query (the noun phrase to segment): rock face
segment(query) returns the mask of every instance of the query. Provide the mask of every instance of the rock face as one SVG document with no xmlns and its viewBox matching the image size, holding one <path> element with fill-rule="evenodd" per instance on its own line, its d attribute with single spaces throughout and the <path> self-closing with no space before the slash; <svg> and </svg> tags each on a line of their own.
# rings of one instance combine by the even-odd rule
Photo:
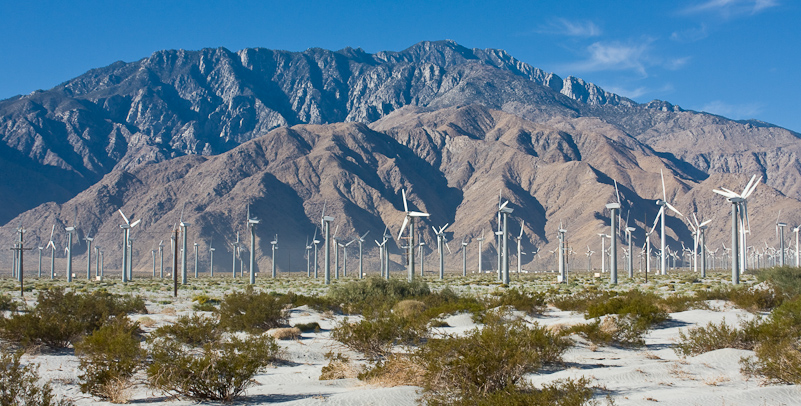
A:
<svg viewBox="0 0 801 406">
<path fill-rule="evenodd" d="M 474 243 L 483 230 L 491 241 L 499 189 L 515 208 L 512 234 L 519 234 L 518 220 L 524 220 L 524 248 L 532 265 L 531 250 L 553 249 L 558 222 L 566 223 L 576 255 L 583 255 L 585 245 L 600 246 L 597 235 L 610 221 L 603 205 L 615 198 L 613 179 L 619 182 L 625 215 L 636 228 L 635 243 L 644 243 L 643 226 L 652 223 L 661 193 L 659 170 L 665 172 L 668 197 L 680 210 L 717 218 L 718 227 L 706 233 L 711 245 L 727 240 L 726 202 L 709 191 L 714 187 L 742 188 L 752 173 L 765 177 L 751 204 L 753 241 L 772 238 L 776 207 L 783 207 L 787 222 L 794 224 L 801 194 L 798 134 L 755 120 L 739 122 L 686 110 L 660 100 L 641 105 L 574 77 L 563 79 L 520 62 L 501 50 L 469 49 L 449 41 L 419 43 L 404 51 L 371 53 L 349 48 L 334 52 L 315 48 L 299 53 L 261 49 L 181 51 L 162 51 L 135 63 L 117 63 L 87 73 L 50 90 L 0 102 L 0 166 L 7 175 L 0 187 L 5 203 L 0 209 L 0 239 L 10 242 L 20 221 L 29 230 L 28 241 L 47 242 L 46 230 L 72 222 L 76 206 L 79 229 L 109 251 L 108 265 L 114 267 L 113 253 L 121 250 L 118 209 L 142 219 L 135 247 L 139 267 L 149 267 L 151 250 L 166 239 L 182 208 L 202 252 L 214 244 L 218 269 L 230 269 L 230 245 L 239 229 L 244 241 L 247 204 L 262 221 L 257 232 L 259 267 L 269 270 L 270 240 L 279 233 L 279 268 L 305 269 L 303 242 L 312 235 L 324 202 L 337 220 L 341 239 L 371 230 L 375 239 L 387 225 L 396 238 L 402 216 L 401 189 L 406 189 L 413 205 L 432 214 L 422 238 L 435 248 L 429 227 L 453 223 L 447 238 Z M 675 250 L 692 243 L 683 220 L 668 216 L 668 242 Z M 468 247 L 470 261 L 478 257 L 474 246 Z M 86 248 L 75 246 L 74 253 L 80 259 Z M 56 239 L 62 248 L 66 238 L 57 231 Z"/>
</svg>

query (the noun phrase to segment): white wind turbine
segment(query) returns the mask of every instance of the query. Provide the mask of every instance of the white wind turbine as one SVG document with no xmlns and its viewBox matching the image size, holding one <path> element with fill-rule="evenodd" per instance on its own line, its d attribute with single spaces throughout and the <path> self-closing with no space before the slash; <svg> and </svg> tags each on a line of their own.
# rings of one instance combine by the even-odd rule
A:
<svg viewBox="0 0 801 406">
<path fill-rule="evenodd" d="M 647 276 L 651 269 L 651 251 L 650 236 L 656 229 L 657 224 L 660 220 L 660 217 L 664 210 L 664 207 L 661 207 L 655 218 L 654 222 L 652 226 L 651 230 L 646 233 L 645 250 L 646 248 L 646 270 L 645 268 L 646 282 L 647 280 Z"/>
<path fill-rule="evenodd" d="M 339 241 L 336 236 L 338 232 L 338 224 L 335 228 L 334 233 L 332 237 L 334 250 L 334 267 L 335 279 L 339 280 Z"/>
<path fill-rule="evenodd" d="M 127 282 L 128 280 L 130 264 L 129 263 L 129 255 L 128 251 L 130 235 L 130 230 L 141 222 L 141 219 L 137 220 L 132 223 L 129 220 L 127 216 L 123 213 L 121 209 L 118 209 L 119 214 L 121 215 L 125 223 L 125 224 L 119 226 L 123 231 L 123 244 L 122 267 L 122 281 Z"/>
<path fill-rule="evenodd" d="M 314 278 L 317 279 L 318 277 L 318 257 L 317 259 L 318 251 L 317 244 L 319 244 L 321 240 L 316 239 L 316 237 L 317 227 L 315 226 L 314 236 L 313 237 L 312 241 L 314 248 L 314 262 L 313 260 L 314 266 Z"/>
<path fill-rule="evenodd" d="M 306 255 L 307 263 L 307 277 L 311 278 L 311 251 L 313 248 L 313 246 L 309 244 L 309 241 L 307 236 L 307 240 L 305 246 Z M 315 228 L 315 237 L 312 238 L 316 238 L 316 226 Z"/>
<path fill-rule="evenodd" d="M 239 233 L 237 230 L 236 237 L 236 241 L 231 243 L 232 247 L 232 277 L 236 279 L 236 266 L 238 250 L 240 245 L 240 238 Z"/>
<path fill-rule="evenodd" d="M 85 236 L 84 241 L 86 241 L 87 249 L 87 280 L 91 280 L 91 245 L 94 238 L 93 237 Z"/>
<path fill-rule="evenodd" d="M 482 228 L 482 232 L 481 237 L 477 238 L 478 244 L 478 273 L 481 274 L 483 273 L 482 264 L 482 248 L 484 239 L 484 231 Z"/>
<path fill-rule="evenodd" d="M 629 278 L 634 278 L 633 263 L 632 238 L 632 233 L 636 230 L 634 227 L 628 226 L 628 222 L 630 213 L 630 208 L 627 215 L 625 230 L 624 228 L 627 239 L 628 251 L 628 258 L 627 256 L 628 262 L 628 270 Z"/>
<path fill-rule="evenodd" d="M 558 240 L 559 242 L 557 259 L 558 257 L 559 282 L 562 283 L 567 284 L 567 269 L 565 261 L 566 239 L 566 230 L 563 226 L 562 222 L 560 220 L 560 226 L 558 230 Z"/>
<path fill-rule="evenodd" d="M 54 243 L 53 240 L 55 225 L 53 225 L 51 231 L 51 235 L 48 243 L 45 248 L 51 248 L 51 255 L 50 280 L 54 279 L 55 275 L 54 268 L 54 256 L 56 248 Z"/>
<path fill-rule="evenodd" d="M 402 192 L 405 215 L 403 223 L 399 233 L 398 239 L 400 240 L 408 224 L 409 228 L 407 250 L 408 248 L 408 278 L 409 282 L 412 282 L 414 278 L 414 251 L 415 245 L 414 241 L 415 231 L 415 225 L 417 217 L 427 217 L 431 216 L 427 213 L 416 211 L 410 211 L 407 203 L 405 189 Z"/>
<path fill-rule="evenodd" d="M 324 251 L 324 283 L 329 286 L 331 278 L 330 267 L 330 222 L 335 220 L 330 216 L 325 216 L 325 211 L 326 201 L 324 204 L 321 214 L 321 227 L 325 238 Z"/>
<path fill-rule="evenodd" d="M 212 277 L 214 276 L 213 261 L 213 256 L 214 252 L 216 249 L 212 247 L 212 243 L 210 243 L 209 246 L 209 276 Z"/>
<path fill-rule="evenodd" d="M 387 279 L 389 278 L 387 249 L 386 244 L 390 237 L 387 235 L 388 227 L 385 227 L 381 244 L 376 240 L 374 240 L 379 248 L 379 257 L 380 263 L 381 277 Z"/>
<path fill-rule="evenodd" d="M 586 255 L 588 260 L 587 267 L 587 271 L 590 272 L 592 271 L 591 264 L 591 257 L 595 252 L 590 249 L 589 245 L 587 245 L 587 250 Z"/>
<path fill-rule="evenodd" d="M 363 263 L 362 259 L 364 238 L 365 238 L 368 233 L 369 235 L 369 229 L 368 231 L 359 237 L 358 237 L 357 241 L 359 246 L 359 265 L 358 269 L 359 276 L 357 278 L 362 279 L 364 275 L 363 270 Z"/>
<path fill-rule="evenodd" d="M 67 259 L 67 281 L 70 282 L 72 281 L 72 233 L 77 231 L 76 230 L 77 207 L 76 205 L 75 215 L 72 226 L 65 227 L 65 231 L 67 232 L 68 236 L 67 251 L 66 249 Z"/>
<path fill-rule="evenodd" d="M 524 233 L 524 221 L 521 220 L 520 227 L 520 231 L 519 235 L 515 238 L 517 245 L 517 271 L 518 279 L 521 272 L 522 264 L 522 257 L 523 253 L 521 249 L 523 233 Z"/>
<path fill-rule="evenodd" d="M 708 224 L 712 221 L 711 219 L 703 221 L 699 223 L 696 214 L 693 212 L 693 217 L 694 225 L 688 221 L 694 237 L 694 244 L 692 252 L 694 272 L 698 272 L 698 252 L 699 245 L 701 250 L 701 277 L 706 278 L 706 254 L 704 242 L 704 234 Z"/>
<path fill-rule="evenodd" d="M 606 204 L 606 208 L 611 211 L 610 220 L 610 280 L 612 284 L 617 284 L 618 280 L 617 275 L 617 230 L 616 226 L 619 225 L 619 211 L 621 207 L 620 196 L 617 185 L 616 180 L 614 182 L 617 200 L 616 202 Z"/>
<path fill-rule="evenodd" d="M 163 240 L 161 240 L 158 246 L 159 255 L 160 261 L 160 278 L 163 279 L 164 277 L 164 268 L 163 255 L 163 251 L 164 245 Z"/>
<path fill-rule="evenodd" d="M 713 192 L 725 197 L 732 205 L 732 245 L 731 249 L 732 269 L 732 284 L 739 284 L 739 276 L 741 272 L 745 272 L 746 258 L 746 253 L 744 247 L 746 247 L 745 234 L 750 231 L 750 223 L 747 210 L 747 200 L 756 188 L 762 178 L 757 179 L 754 174 L 740 195 L 726 188 L 713 189 Z"/>
<path fill-rule="evenodd" d="M 508 230 L 507 226 L 508 222 L 508 215 L 512 213 L 513 209 L 506 206 L 510 203 L 509 202 L 508 200 L 499 205 L 498 212 L 502 217 L 502 229 L 500 237 L 502 238 L 501 244 L 499 246 L 500 251 L 499 253 L 502 259 L 500 264 L 502 269 L 498 270 L 501 274 L 503 284 L 507 285 L 510 283 L 509 266 L 507 241 L 508 243 Z"/>
<path fill-rule="evenodd" d="M 445 241 L 444 230 L 451 224 L 447 223 L 438 230 L 432 226 L 432 230 L 433 230 L 437 238 L 437 248 L 439 256 L 439 279 L 442 280 L 444 279 L 444 251 L 443 246 L 444 244 L 450 254 L 451 252 Z"/>
<path fill-rule="evenodd" d="M 343 250 L 343 277 L 347 277 L 347 258 L 348 260 L 347 251 L 347 247 L 354 243 L 358 239 L 354 239 L 344 244 L 340 244 Z"/>
<path fill-rule="evenodd" d="M 271 242 L 271 275 L 272 279 L 277 277 L 276 262 L 276 256 L 275 252 L 278 248 L 277 244 L 278 242 L 278 233 L 277 235 L 276 233 L 274 238 Z"/>
<path fill-rule="evenodd" d="M 187 285 L 187 231 L 187 227 L 192 224 L 183 221 L 183 214 L 185 206 L 184 202 L 181 213 L 179 222 L 179 226 L 181 231 L 182 237 L 182 245 L 181 249 L 182 253 L 181 258 L 181 280 L 183 285 Z"/>
<path fill-rule="evenodd" d="M 792 229 L 795 234 L 796 245 L 795 254 L 796 267 L 801 267 L 801 256 L 798 254 L 801 254 L 799 250 L 799 231 L 801 231 L 801 226 L 798 226 Z"/>
<path fill-rule="evenodd" d="M 466 241 L 466 237 L 463 237 L 463 239 L 461 243 L 462 257 L 463 273 L 463 277 L 466 276 L 466 249 L 468 244 Z"/>
<path fill-rule="evenodd" d="M 785 258 L 784 230 L 787 224 L 779 221 L 780 219 L 781 211 L 780 209 L 777 218 L 776 227 L 777 235 L 779 239 L 779 251 L 780 249 L 779 257 L 780 261 L 778 266 L 784 267 L 786 263 Z"/>
<path fill-rule="evenodd" d="M 424 240 L 420 237 L 420 233 L 418 233 L 418 244 L 420 263 L 420 275 L 421 277 L 425 276 L 424 270 L 425 266 L 425 257 L 424 248 L 426 244 Z"/>
<path fill-rule="evenodd" d="M 251 216 L 250 207 L 248 204 L 247 213 L 247 227 L 250 231 L 249 275 L 249 282 L 251 285 L 255 284 L 255 251 L 256 247 L 255 240 L 255 227 L 260 223 L 260 219 L 256 218 L 255 216 Z"/>
<path fill-rule="evenodd" d="M 660 251 L 660 264 L 661 266 L 660 271 L 662 275 L 666 275 L 666 263 L 667 263 L 665 246 L 666 242 L 665 229 L 665 217 L 666 213 L 664 209 L 666 207 L 674 212 L 681 217 L 685 217 L 677 209 L 668 202 L 667 203 L 663 171 L 660 169 L 661 180 L 662 184 L 663 198 L 662 200 L 657 200 L 656 204 L 660 206 L 660 218 L 661 222 L 660 235 Z"/>
</svg>

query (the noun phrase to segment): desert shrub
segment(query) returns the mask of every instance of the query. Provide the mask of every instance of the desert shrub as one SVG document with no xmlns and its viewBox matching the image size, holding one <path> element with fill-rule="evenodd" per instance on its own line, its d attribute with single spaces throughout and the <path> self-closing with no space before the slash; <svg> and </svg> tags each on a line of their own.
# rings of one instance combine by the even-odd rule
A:
<svg viewBox="0 0 801 406">
<path fill-rule="evenodd" d="M 319 323 L 315 322 L 311 322 L 309 323 L 300 323 L 295 325 L 294 327 L 298 328 L 301 332 L 306 333 L 317 332 L 321 330 Z"/>
<path fill-rule="evenodd" d="M 617 295 L 615 292 L 599 291 L 593 287 L 591 287 L 586 290 L 581 291 L 568 295 L 553 295 L 550 300 L 553 305 L 562 310 L 567 311 L 586 312 L 590 306 L 599 302 L 602 302 Z"/>
<path fill-rule="evenodd" d="M 255 293 L 252 287 L 248 286 L 245 291 L 226 294 L 218 310 L 220 327 L 232 331 L 262 332 L 274 328 L 284 326 L 287 322 L 288 318 L 284 308 L 286 302 L 275 296 L 264 292 Z"/>
<path fill-rule="evenodd" d="M 183 396 L 198 400 L 214 400 L 228 402 L 241 395 L 246 388 L 253 384 L 252 378 L 260 371 L 276 359 L 279 349 L 273 338 L 267 335 L 259 335 L 242 338 L 235 336 L 224 337 L 196 346 L 187 345 L 163 336 L 149 338 L 150 348 L 149 354 L 151 361 L 147 368 L 147 377 L 149 385 L 153 388 L 170 394 Z"/>
<path fill-rule="evenodd" d="M 742 360 L 743 372 L 748 374 L 764 376 L 768 382 L 782 383 L 801 384 L 801 295 L 782 304 L 774 310 L 766 321 L 758 326 L 758 342 L 754 349 L 756 357 Z"/>
<path fill-rule="evenodd" d="M 338 324 L 331 332 L 331 337 L 351 349 L 361 353 L 371 360 L 376 360 L 384 357 L 389 354 L 395 345 L 414 345 L 427 335 L 428 331 L 426 324 L 426 320 L 405 318 L 391 312 L 383 312 L 381 313 L 368 315 L 361 321 L 354 323 L 349 322 L 347 318 Z"/>
<path fill-rule="evenodd" d="M 38 386 L 39 377 L 36 366 L 30 365 L 22 365 L 21 360 L 22 352 L 15 353 L 3 348 L 0 352 L 0 405 L 7 406 L 27 406 L 31 405 L 50 406 L 63 406 L 74 405 L 68 400 L 55 398 L 49 382 Z"/>
<path fill-rule="evenodd" d="M 457 404 L 461 401 L 487 396 L 506 389 L 516 387 L 521 381 L 524 374 L 534 372 L 542 367 L 544 362 L 557 362 L 570 344 L 569 340 L 554 335 L 546 329 L 538 326 L 528 327 L 521 320 L 506 324 L 502 323 L 489 324 L 480 329 L 475 329 L 461 337 L 451 336 L 441 339 L 431 339 L 415 353 L 415 358 L 424 367 L 423 384 L 426 400 L 433 404 Z"/>
<path fill-rule="evenodd" d="M 374 311 L 381 311 L 392 307 L 400 300 L 427 296 L 431 293 L 426 283 L 418 280 L 410 282 L 398 279 L 385 279 L 374 276 L 368 279 L 351 282 L 331 287 L 328 293 L 328 298 L 343 311 L 349 314 L 362 313 L 367 309 Z"/>
<path fill-rule="evenodd" d="M 648 330 L 648 326 L 638 320 L 636 316 L 630 315 L 623 315 L 611 314 L 598 319 L 590 323 L 576 325 L 566 330 L 566 333 L 576 333 L 597 345 L 615 345 L 623 347 L 640 347 L 645 344 L 643 336 Z"/>
<path fill-rule="evenodd" d="M 432 401 L 428 404 L 435 405 L 478 406 L 493 406 L 497 405 L 514 406 L 548 406 L 552 405 L 569 406 L 578 406 L 588 404 L 593 396 L 594 392 L 589 379 L 583 377 L 578 379 L 572 379 L 558 380 L 544 385 L 541 389 L 529 384 L 525 384 L 508 387 L 502 390 L 483 395 L 475 395 L 452 402 Z"/>
<path fill-rule="evenodd" d="M 777 267 L 764 270 L 757 273 L 758 281 L 762 282 L 767 281 L 787 298 L 801 295 L 801 268 L 786 267 Z"/>
<path fill-rule="evenodd" d="M 611 314 L 622 315 L 629 315 L 635 318 L 637 323 L 647 328 L 664 321 L 669 318 L 668 314 L 657 305 L 661 299 L 658 295 L 648 292 L 642 292 L 638 290 L 631 290 L 619 295 L 603 300 L 598 300 L 590 304 L 587 308 L 585 317 L 589 319 Z"/>
<path fill-rule="evenodd" d="M 359 370 L 351 361 L 348 357 L 340 353 L 328 352 L 325 356 L 329 361 L 329 363 L 321 368 L 321 375 L 318 380 L 331 380 L 340 379 L 355 378 L 359 376 Z"/>
<path fill-rule="evenodd" d="M 426 309 L 426 303 L 417 300 L 407 299 L 398 302 L 392 309 L 393 312 L 401 317 L 406 318 L 420 317 Z"/>
<path fill-rule="evenodd" d="M 527 313 L 532 316 L 542 313 L 546 306 L 546 299 L 545 295 L 534 292 L 526 292 L 512 288 L 491 294 L 485 301 L 486 308 L 493 308 L 503 306 L 508 306 Z"/>
<path fill-rule="evenodd" d="M 83 372 L 80 385 L 81 391 L 104 399 L 108 399 L 115 403 L 124 403 L 128 400 L 118 396 L 126 393 L 125 389 L 131 386 L 131 380 L 133 376 L 142 366 L 145 356 L 145 351 L 140 347 L 139 328 L 137 323 L 131 321 L 125 316 L 118 316 L 75 344 L 75 350 L 80 362 L 80 368 Z"/>
<path fill-rule="evenodd" d="M 736 287 L 729 290 L 728 300 L 732 302 L 737 306 L 741 308 L 752 312 L 763 311 L 768 311 L 780 305 L 784 301 L 784 296 L 769 284 L 756 286 L 746 287 Z"/>
<path fill-rule="evenodd" d="M 444 315 L 465 312 L 471 313 L 476 317 L 485 310 L 484 304 L 478 301 L 475 297 L 463 296 L 458 295 L 447 287 L 437 292 L 434 292 L 419 299 L 426 304 L 426 309 L 423 313 L 423 317 L 430 319 Z"/>
<path fill-rule="evenodd" d="M 706 304 L 696 296 L 684 295 L 670 295 L 659 300 L 657 304 L 660 308 L 669 313 L 681 312 L 693 309 L 705 309 L 709 307 Z"/>
<path fill-rule="evenodd" d="M 757 340 L 757 334 L 758 322 L 742 322 L 740 328 L 734 326 L 730 326 L 723 320 L 719 325 L 711 322 L 705 326 L 688 329 L 686 333 L 680 330 L 679 337 L 677 345 L 673 348 L 676 353 L 681 356 L 692 356 L 711 351 L 724 348 L 746 349 L 749 350 L 753 349 Z"/>
<path fill-rule="evenodd" d="M 103 290 L 97 290 L 90 294 L 67 292 L 61 287 L 39 292 L 37 306 L 28 313 L 15 314 L 8 318 L 0 320 L 0 336 L 17 345 L 26 347 L 38 345 L 44 345 L 51 348 L 65 348 L 79 340 L 83 336 L 99 328 L 113 316 L 132 313 L 147 313 L 143 299 L 137 296 L 111 294 Z"/>
<path fill-rule="evenodd" d="M 172 324 L 159 327 L 151 333 L 151 337 L 155 338 L 162 337 L 171 339 L 183 344 L 191 346 L 197 346 L 216 341 L 220 339 L 222 332 L 219 327 L 219 323 L 216 317 L 204 316 L 195 314 L 190 316 L 181 316 Z"/>
<path fill-rule="evenodd" d="M 268 331 L 268 334 L 274 338 L 280 340 L 297 340 L 301 338 L 301 330 L 296 327 L 283 327 L 274 329 Z"/>
<path fill-rule="evenodd" d="M 359 379 L 364 381 L 369 384 L 385 387 L 389 387 L 409 385 L 416 386 L 423 386 L 423 379 L 424 371 L 420 364 L 416 362 L 413 357 L 408 354 L 392 354 L 376 363 L 366 370 L 358 375 Z"/>
<path fill-rule="evenodd" d="M 221 302 L 219 299 L 209 297 L 209 295 L 201 294 L 196 296 L 191 300 L 196 303 L 193 304 L 193 309 L 197 311 L 212 311 L 216 310 L 216 306 L 219 306 Z"/>
<path fill-rule="evenodd" d="M 12 311 L 12 312 L 17 310 L 17 304 L 10 295 L 0 294 L 0 311 Z"/>
</svg>

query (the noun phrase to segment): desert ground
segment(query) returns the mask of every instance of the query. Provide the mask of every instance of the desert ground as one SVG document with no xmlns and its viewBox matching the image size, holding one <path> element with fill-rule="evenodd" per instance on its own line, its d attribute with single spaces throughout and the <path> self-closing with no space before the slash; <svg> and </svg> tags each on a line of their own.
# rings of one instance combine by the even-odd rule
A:
<svg viewBox="0 0 801 406">
<path fill-rule="evenodd" d="M 524 377 L 536 386 L 564 378 L 589 378 L 594 388 L 593 401 L 598 404 L 635 405 L 655 403 L 667 405 L 801 405 L 801 389 L 798 385 L 770 384 L 758 377 L 743 375 L 740 366 L 741 358 L 753 355 L 753 351 L 725 348 L 683 358 L 674 350 L 680 331 L 725 320 L 731 324 L 763 316 L 768 313 L 742 309 L 725 300 L 707 300 L 704 308 L 670 313 L 668 321 L 659 324 L 644 336 L 645 345 L 637 348 L 597 345 L 576 334 L 569 336 L 574 343 L 563 356 L 563 363 Z M 283 359 L 260 372 L 245 393 L 235 404 L 330 405 L 412 405 L 420 403 L 421 387 L 400 385 L 389 387 L 369 384 L 354 378 L 320 380 L 321 370 L 328 364 L 327 353 L 343 353 L 351 359 L 356 369 L 369 363 L 364 357 L 331 338 L 331 330 L 344 320 L 358 321 L 361 316 L 317 310 L 305 305 L 289 309 L 289 325 L 318 322 L 319 331 L 303 333 L 299 339 L 279 340 Z M 146 300 L 147 314 L 129 314 L 147 332 L 174 322 L 179 316 L 194 314 L 193 299 L 199 295 L 218 298 L 247 286 L 247 278 L 221 277 L 193 279 L 179 288 L 177 297 L 173 297 L 172 280 L 138 276 L 128 284 L 109 277 L 102 281 L 75 280 L 69 285 L 65 280 L 29 279 L 24 299 L 28 306 L 34 306 L 38 290 L 60 285 L 81 292 L 102 288 L 114 293 L 140 295 Z M 575 274 L 568 285 L 558 284 L 554 273 L 513 276 L 510 286 L 526 291 L 542 291 L 558 289 L 566 293 L 583 291 L 589 287 L 624 291 L 636 288 L 661 294 L 690 293 L 694 290 L 729 284 L 726 272 L 712 273 L 702 281 L 691 272 L 675 272 L 664 276 L 650 276 L 647 284 L 639 274 L 634 280 L 622 276 L 618 285 L 609 284 L 607 275 Z M 78 360 L 71 349 L 54 352 L 45 350 L 27 351 L 23 362 L 38 364 L 41 381 L 50 381 L 56 394 L 70 399 L 77 405 L 106 405 L 110 403 L 79 391 Z M 449 287 L 460 295 L 485 295 L 504 288 L 492 275 L 448 276 L 442 282 L 432 275 L 424 278 L 432 291 Z M 266 274 L 257 277 L 256 291 L 324 296 L 328 290 L 321 279 L 309 279 L 304 275 L 272 279 Z M 207 402 L 175 397 L 146 387 L 144 374 L 140 372 L 135 386 L 129 390 L 129 403 L 143 405 L 193 405 Z M 540 314 L 512 313 L 527 322 L 547 326 L 569 326 L 589 322 L 581 312 L 563 311 L 551 304 Z M 442 315 L 445 327 L 432 328 L 432 336 L 461 335 L 481 326 L 467 312 Z M 0 281 L 0 292 L 20 300 L 17 282 L 8 278 Z M 743 275 L 742 285 L 754 285 L 758 282 L 753 275 Z M 331 281 L 334 286 L 351 283 L 356 279 L 349 277 Z"/>
</svg>

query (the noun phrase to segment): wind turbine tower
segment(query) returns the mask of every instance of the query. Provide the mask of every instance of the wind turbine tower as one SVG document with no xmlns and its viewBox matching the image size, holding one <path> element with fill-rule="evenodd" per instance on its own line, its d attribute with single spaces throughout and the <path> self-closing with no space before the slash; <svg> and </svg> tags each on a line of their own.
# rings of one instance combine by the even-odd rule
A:
<svg viewBox="0 0 801 406">
<path fill-rule="evenodd" d="M 414 240 L 415 230 L 414 231 L 416 217 L 429 217 L 430 214 L 416 211 L 409 211 L 408 205 L 407 203 L 405 189 L 402 192 L 405 214 L 404 221 L 399 234 L 398 239 L 401 239 L 407 225 L 409 226 L 408 241 L 407 247 L 408 253 L 408 281 L 412 282 L 414 278 L 414 252 L 415 244 Z"/>
<path fill-rule="evenodd" d="M 255 284 L 255 247 L 256 249 L 255 240 L 255 226 L 259 224 L 260 220 L 257 218 L 251 216 L 249 205 L 248 204 L 247 217 L 247 226 L 250 231 L 249 275 L 249 282 L 251 285 Z"/>
<path fill-rule="evenodd" d="M 502 252 L 502 264 L 501 262 L 502 270 L 501 269 L 503 284 L 508 285 L 510 282 L 509 268 L 508 253 L 508 227 L 507 229 L 508 221 L 508 215 L 514 212 L 512 208 L 507 207 L 509 202 L 508 200 L 499 207 L 499 212 L 502 216 L 502 242 L 501 246 Z"/>
<path fill-rule="evenodd" d="M 325 238 L 324 245 L 324 283 L 329 286 L 331 282 L 330 261 L 330 222 L 335 220 L 330 216 L 325 216 L 325 202 L 321 214 L 321 224 Z"/>
</svg>

